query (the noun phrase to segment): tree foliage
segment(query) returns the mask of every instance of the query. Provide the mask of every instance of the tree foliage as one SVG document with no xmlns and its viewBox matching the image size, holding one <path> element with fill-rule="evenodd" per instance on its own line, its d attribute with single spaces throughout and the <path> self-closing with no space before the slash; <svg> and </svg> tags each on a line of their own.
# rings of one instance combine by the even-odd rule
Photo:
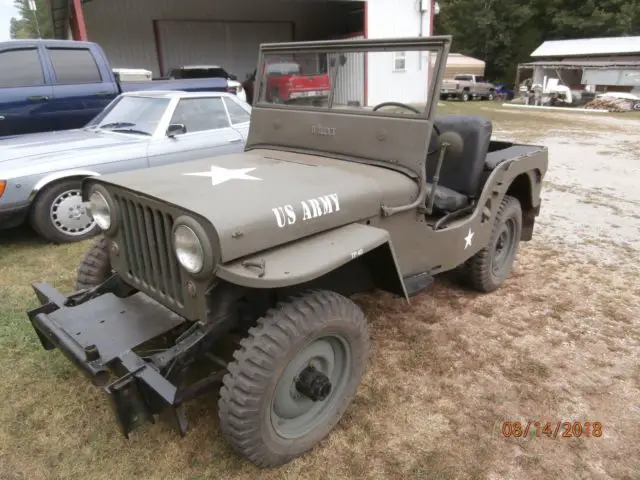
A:
<svg viewBox="0 0 640 480">
<path fill-rule="evenodd" d="M 486 75 L 495 80 L 510 83 L 514 80 L 517 64 L 528 59 L 531 52 L 545 40 L 577 39 L 581 38 L 632 35 L 640 35 L 640 1 L 636 0 L 444 0 L 440 2 L 440 13 L 436 18 L 436 33 L 453 35 L 452 51 L 481 59 L 486 62 Z"/>
<path fill-rule="evenodd" d="M 35 0 L 37 12 L 32 12 L 29 8 L 29 4 L 28 0 L 14 0 L 14 4 L 19 13 L 19 18 L 12 18 L 10 22 L 10 36 L 14 39 L 38 38 L 38 25 L 40 31 L 40 38 L 53 38 L 53 28 L 49 5 L 47 0 Z M 38 20 L 38 24 L 36 22 L 36 15 Z"/>
</svg>

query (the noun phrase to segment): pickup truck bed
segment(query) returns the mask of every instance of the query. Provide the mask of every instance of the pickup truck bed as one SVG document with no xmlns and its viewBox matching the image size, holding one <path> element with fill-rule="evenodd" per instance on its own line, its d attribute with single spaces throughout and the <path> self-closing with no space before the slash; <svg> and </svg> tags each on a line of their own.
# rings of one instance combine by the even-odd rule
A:
<svg viewBox="0 0 640 480">
<path fill-rule="evenodd" d="M 161 80 L 120 83 L 116 78 L 102 48 L 96 43 L 66 40 L 38 39 L 0 42 L 0 137 L 46 131 L 80 128 L 86 124 L 120 93 L 129 91 L 150 90 L 229 91 L 227 80 L 219 78 Z"/>
</svg>

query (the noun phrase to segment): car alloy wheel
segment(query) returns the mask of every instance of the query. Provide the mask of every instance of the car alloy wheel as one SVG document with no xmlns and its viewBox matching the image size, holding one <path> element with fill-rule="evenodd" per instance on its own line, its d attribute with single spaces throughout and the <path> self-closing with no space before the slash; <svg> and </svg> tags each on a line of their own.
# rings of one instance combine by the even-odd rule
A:
<svg viewBox="0 0 640 480">
<path fill-rule="evenodd" d="M 50 208 L 50 220 L 55 229 L 61 233 L 72 237 L 81 236 L 95 228 L 95 222 L 83 204 L 81 191 L 76 189 L 61 192 L 53 201 Z"/>
</svg>

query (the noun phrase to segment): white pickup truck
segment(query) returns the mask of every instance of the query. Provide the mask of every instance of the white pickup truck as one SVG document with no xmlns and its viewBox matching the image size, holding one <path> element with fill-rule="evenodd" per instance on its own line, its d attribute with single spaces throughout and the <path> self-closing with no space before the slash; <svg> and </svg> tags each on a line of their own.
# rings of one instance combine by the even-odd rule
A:
<svg viewBox="0 0 640 480">
<path fill-rule="evenodd" d="M 453 80 L 443 80 L 440 92 L 440 98 L 443 100 L 450 98 L 457 98 L 463 101 L 468 101 L 477 98 L 491 100 L 495 99 L 495 85 L 486 81 L 485 77 L 472 74 L 460 74 L 455 76 Z"/>
</svg>

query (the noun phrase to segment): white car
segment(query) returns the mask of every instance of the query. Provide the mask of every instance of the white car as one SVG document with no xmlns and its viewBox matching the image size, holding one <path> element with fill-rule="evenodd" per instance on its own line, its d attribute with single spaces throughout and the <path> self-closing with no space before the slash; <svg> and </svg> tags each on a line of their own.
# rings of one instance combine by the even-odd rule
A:
<svg viewBox="0 0 640 480">
<path fill-rule="evenodd" d="M 235 94 L 238 98 L 245 102 L 247 101 L 246 92 L 235 74 L 229 74 L 223 67 L 216 65 L 185 65 L 173 68 L 169 72 L 168 77 L 171 79 L 186 79 L 209 78 L 226 78 L 228 85 L 228 91 Z"/>
</svg>

